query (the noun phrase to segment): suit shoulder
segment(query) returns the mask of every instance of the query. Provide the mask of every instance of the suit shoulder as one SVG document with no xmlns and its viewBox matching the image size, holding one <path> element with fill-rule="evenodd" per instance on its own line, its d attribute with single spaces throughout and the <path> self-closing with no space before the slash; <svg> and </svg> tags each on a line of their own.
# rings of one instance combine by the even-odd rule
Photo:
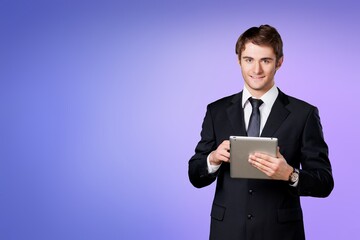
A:
<svg viewBox="0 0 360 240">
<path fill-rule="evenodd" d="M 215 109 L 222 108 L 229 105 L 234 101 L 240 100 L 241 102 L 241 98 L 240 93 L 235 93 L 237 94 L 230 95 L 217 100 L 209 104 L 208 103 L 208 108 L 211 109 Z"/>
<path fill-rule="evenodd" d="M 290 96 L 287 95 L 289 101 L 289 105 L 294 107 L 298 109 L 300 108 L 306 110 L 311 110 L 316 109 L 316 106 L 313 105 L 303 100 Z"/>
</svg>

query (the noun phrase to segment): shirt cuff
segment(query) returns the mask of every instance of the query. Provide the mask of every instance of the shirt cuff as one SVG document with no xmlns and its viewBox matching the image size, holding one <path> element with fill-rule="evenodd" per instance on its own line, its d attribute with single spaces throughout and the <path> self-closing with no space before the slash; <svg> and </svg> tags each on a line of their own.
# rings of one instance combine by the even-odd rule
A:
<svg viewBox="0 0 360 240">
<path fill-rule="evenodd" d="M 217 165 L 211 165 L 210 162 L 209 158 L 210 154 L 207 156 L 207 161 L 208 173 L 210 174 L 214 173 L 220 168 L 221 164 Z"/>
</svg>

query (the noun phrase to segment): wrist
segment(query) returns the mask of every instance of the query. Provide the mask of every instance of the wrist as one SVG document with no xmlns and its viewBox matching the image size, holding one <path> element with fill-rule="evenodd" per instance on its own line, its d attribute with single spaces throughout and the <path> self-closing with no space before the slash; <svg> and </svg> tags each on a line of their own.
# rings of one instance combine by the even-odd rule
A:
<svg viewBox="0 0 360 240">
<path fill-rule="evenodd" d="M 289 165 L 288 171 L 287 172 L 287 176 L 288 176 L 286 180 L 286 181 L 290 181 L 291 176 L 294 171 L 294 168 L 293 167 Z"/>
<path fill-rule="evenodd" d="M 299 170 L 295 168 L 294 167 L 292 172 L 289 176 L 289 177 L 288 181 L 290 185 L 293 185 L 297 183 L 299 179 Z"/>
</svg>

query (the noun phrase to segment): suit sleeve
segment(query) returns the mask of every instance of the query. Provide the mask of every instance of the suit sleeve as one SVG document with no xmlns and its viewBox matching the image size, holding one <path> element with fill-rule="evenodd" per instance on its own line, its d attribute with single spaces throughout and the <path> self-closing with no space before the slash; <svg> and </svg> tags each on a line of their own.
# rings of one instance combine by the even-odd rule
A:
<svg viewBox="0 0 360 240">
<path fill-rule="evenodd" d="M 207 163 L 207 157 L 212 151 L 216 149 L 216 141 L 212 118 L 211 113 L 209 106 L 208 105 L 206 114 L 202 125 L 201 138 L 195 149 L 195 154 L 189 161 L 188 174 L 190 181 L 195 187 L 199 188 L 204 187 L 210 184 L 215 181 L 218 171 L 212 174 L 208 174 Z"/>
<path fill-rule="evenodd" d="M 301 163 L 302 169 L 300 170 L 298 190 L 300 195 L 304 196 L 323 197 L 327 197 L 331 192 L 334 186 L 334 182 L 332 174 L 332 170 L 328 155 L 328 147 L 324 140 L 318 109 L 314 107 L 310 113 L 306 121 L 301 141 L 302 141 L 301 148 Z"/>
</svg>

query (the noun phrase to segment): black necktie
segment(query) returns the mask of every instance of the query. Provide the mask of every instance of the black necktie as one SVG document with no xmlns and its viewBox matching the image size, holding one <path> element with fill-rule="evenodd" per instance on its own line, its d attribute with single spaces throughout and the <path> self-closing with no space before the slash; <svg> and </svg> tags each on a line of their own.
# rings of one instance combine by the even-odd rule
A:
<svg viewBox="0 0 360 240">
<path fill-rule="evenodd" d="M 260 105 L 264 102 L 260 99 L 255 99 L 251 97 L 248 99 L 252 106 L 252 111 L 249 122 L 248 129 L 248 136 L 259 137 L 260 133 L 260 113 L 259 109 Z"/>
</svg>

